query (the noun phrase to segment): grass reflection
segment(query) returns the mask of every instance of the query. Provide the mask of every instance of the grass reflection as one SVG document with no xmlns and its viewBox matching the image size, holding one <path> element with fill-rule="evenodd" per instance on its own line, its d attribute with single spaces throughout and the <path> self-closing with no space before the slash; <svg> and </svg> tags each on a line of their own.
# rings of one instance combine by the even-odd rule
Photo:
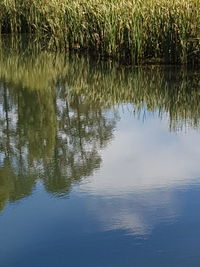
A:
<svg viewBox="0 0 200 267">
<path fill-rule="evenodd" d="M 58 195 L 66 194 L 70 189 L 72 184 L 90 175 L 100 167 L 101 161 L 99 150 L 107 145 L 112 138 L 118 115 L 114 112 L 108 116 L 106 111 L 110 108 L 122 103 L 131 103 L 134 113 L 138 114 L 145 108 L 149 111 L 158 111 L 160 115 L 169 114 L 169 126 L 171 130 L 177 130 L 184 126 L 198 128 L 200 121 L 199 90 L 200 86 L 199 71 L 195 70 L 191 71 L 173 68 L 169 69 L 155 66 L 136 69 L 119 68 L 111 62 L 95 64 L 91 59 L 80 58 L 76 55 L 70 57 L 61 53 L 53 53 L 39 47 L 27 45 L 3 42 L 0 49 L 0 130 L 1 134 L 0 149 L 0 209 L 2 210 L 7 202 L 17 200 L 30 194 L 37 180 L 42 179 L 48 192 Z"/>
</svg>

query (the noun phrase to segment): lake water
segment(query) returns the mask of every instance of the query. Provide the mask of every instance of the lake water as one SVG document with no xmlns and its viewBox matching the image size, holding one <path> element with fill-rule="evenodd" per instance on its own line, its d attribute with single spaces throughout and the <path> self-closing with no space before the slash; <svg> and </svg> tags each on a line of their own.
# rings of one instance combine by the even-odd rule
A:
<svg viewBox="0 0 200 267">
<path fill-rule="evenodd" d="M 53 53 L 35 45 L 6 41 L 1 43 L 0 54 L 0 243 L 0 267 L 52 267 L 56 266 L 83 267 L 133 267 L 171 267 L 200 266 L 200 130 L 200 70 L 165 66 L 148 66 L 140 68 L 121 67 L 111 62 L 104 63 L 77 55 L 69 56 L 63 53 Z"/>
</svg>

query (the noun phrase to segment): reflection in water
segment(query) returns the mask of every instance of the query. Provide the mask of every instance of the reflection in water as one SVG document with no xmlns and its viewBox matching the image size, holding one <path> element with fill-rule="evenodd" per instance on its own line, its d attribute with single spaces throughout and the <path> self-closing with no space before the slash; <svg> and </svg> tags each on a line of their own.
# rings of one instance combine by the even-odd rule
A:
<svg viewBox="0 0 200 267">
<path fill-rule="evenodd" d="M 2 43 L 0 57 L 0 133 L 1 137 L 0 146 L 0 211 L 8 201 L 15 201 L 23 197 L 30 195 L 37 181 L 42 180 L 46 190 L 59 196 L 69 193 L 71 185 L 93 175 L 95 170 L 100 168 L 101 158 L 105 159 L 100 172 L 80 185 L 78 192 L 86 192 L 100 197 L 113 196 L 112 202 L 102 201 L 98 204 L 94 201 L 90 205 L 99 213 L 97 216 L 106 230 L 123 229 L 139 234 L 147 234 L 154 223 L 147 219 L 160 210 L 164 210 L 167 217 L 174 217 L 177 211 L 172 194 L 161 194 L 156 188 L 169 187 L 176 187 L 181 183 L 186 184 L 191 182 L 191 178 L 198 177 L 200 170 L 198 166 L 199 150 L 194 148 L 198 138 L 198 133 L 193 130 L 186 139 L 183 132 L 173 133 L 179 130 L 198 129 L 200 121 L 200 103 L 199 94 L 200 82 L 198 70 L 190 72 L 184 69 L 154 67 L 141 69 L 132 69 L 118 68 L 110 62 L 95 65 L 88 59 L 73 57 L 67 57 L 61 53 L 55 54 L 37 47 L 33 48 L 22 44 L 13 48 L 6 43 Z M 112 144 L 108 145 L 113 137 L 113 132 L 119 117 L 123 117 Z M 123 113 L 116 106 L 122 107 L 130 111 Z M 144 123 L 138 122 L 137 117 L 148 120 Z M 125 201 L 117 197 L 126 195 Z M 130 198 L 133 193 L 135 202 Z M 149 114 L 155 115 L 154 120 Z M 132 113 L 132 117 L 126 119 Z"/>
<path fill-rule="evenodd" d="M 104 230 L 113 230 L 120 229 L 130 234 L 146 236 L 150 234 L 155 225 L 164 222 L 174 222 L 180 216 L 183 211 L 182 203 L 177 195 L 179 191 L 187 192 L 192 188 L 199 187 L 200 183 L 200 167 L 199 163 L 200 153 L 200 149 L 197 145 L 199 140 L 199 132 L 193 129 L 188 130 L 187 134 L 184 132 L 174 132 L 170 133 L 168 130 L 167 119 L 162 121 L 158 118 L 150 115 L 144 123 L 134 118 L 124 111 L 120 113 L 121 120 L 118 124 L 117 130 L 115 134 L 115 138 L 110 146 L 102 152 L 103 163 L 101 167 L 101 172 L 81 183 L 76 189 L 78 194 L 83 193 L 91 197 L 92 201 L 89 199 L 87 204 L 94 213 Z"/>
<path fill-rule="evenodd" d="M 107 198 L 103 195 L 99 198 L 92 199 L 92 201 L 88 201 L 87 205 L 93 213 L 100 225 L 102 231 L 111 231 L 120 230 L 124 231 L 128 235 L 133 235 L 137 237 L 144 238 L 148 237 L 151 233 L 154 227 L 160 223 L 164 222 L 167 224 L 175 221 L 180 214 L 181 210 L 179 201 L 173 191 L 153 190 L 154 191 L 138 192 L 134 192 L 134 191 L 130 194 L 127 193 L 122 196 L 114 196 Z M 116 193 L 114 189 L 112 193 Z"/>
<path fill-rule="evenodd" d="M 56 92 L 48 91 L 46 93 L 18 88 L 18 93 L 10 84 L 8 88 L 5 83 L 2 83 L 0 100 L 1 104 L 1 142 L 0 146 L 1 164 L 1 182 L 3 187 L 1 187 L 1 208 L 7 200 L 13 201 L 30 193 L 36 179 L 43 179 L 46 188 L 49 192 L 56 193 L 67 193 L 70 188 L 72 182 L 77 181 L 84 177 L 91 175 L 94 170 L 99 168 L 101 160 L 98 150 L 104 146 L 112 136 L 112 132 L 117 118 L 114 114 L 108 118 L 105 111 L 101 109 L 96 110 L 91 106 L 85 105 L 80 97 L 74 95 L 73 102 L 68 102 L 68 100 L 60 95 L 56 97 Z"/>
<path fill-rule="evenodd" d="M 29 91 L 39 91 L 44 94 L 47 91 L 52 93 L 59 88 L 63 92 L 63 96 L 73 97 L 76 92 L 85 102 L 95 104 L 96 108 L 100 106 L 107 107 L 111 107 L 116 104 L 129 103 L 133 103 L 133 111 L 147 110 L 148 111 L 159 111 L 161 117 L 165 113 L 169 113 L 170 127 L 173 129 L 185 124 L 194 127 L 198 127 L 200 114 L 199 107 L 199 89 L 200 83 L 199 70 L 195 70 L 189 71 L 183 68 L 169 67 L 162 68 L 157 66 L 153 67 L 135 68 L 117 68 L 116 65 L 109 62 L 95 65 L 89 59 L 74 57 L 68 57 L 64 54 L 60 53 L 51 53 L 31 45 L 26 45 L 26 50 L 21 43 L 15 49 L 6 42 L 1 45 L 0 62 L 0 77 L 5 81 L 11 83 L 13 87 L 17 87 L 25 88 Z"/>
<path fill-rule="evenodd" d="M 112 62 L 94 64 L 93 60 L 75 55 L 71 57 L 60 53 L 52 53 L 36 45 L 32 47 L 29 43 L 4 42 L 0 45 L 0 234 L 1 238 L 0 253 L 0 265 L 5 266 L 74 266 L 133 266 L 144 267 L 167 266 L 199 266 L 199 213 L 200 169 L 199 165 L 200 151 L 199 145 L 200 105 L 199 96 L 200 82 L 198 70 L 189 71 L 172 67 L 118 68 Z M 25 198 L 20 204 L 16 201 Z M 17 204 L 6 206 L 9 202 Z"/>
</svg>

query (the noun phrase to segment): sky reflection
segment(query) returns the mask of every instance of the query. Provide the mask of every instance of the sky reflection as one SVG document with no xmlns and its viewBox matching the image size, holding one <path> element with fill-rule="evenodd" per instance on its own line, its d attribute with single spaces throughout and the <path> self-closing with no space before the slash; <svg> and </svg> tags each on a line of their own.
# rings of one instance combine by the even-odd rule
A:
<svg viewBox="0 0 200 267">
<path fill-rule="evenodd" d="M 183 209 L 181 201 L 178 196 L 179 191 L 187 191 L 190 187 L 199 186 L 200 178 L 200 167 L 199 163 L 200 153 L 200 148 L 197 146 L 199 138 L 199 132 L 195 130 L 189 129 L 187 131 L 173 132 L 169 132 L 168 125 L 168 117 L 163 117 L 162 120 L 155 114 L 147 113 L 146 121 L 139 120 L 123 109 L 124 111 L 119 113 L 121 118 L 116 131 L 114 139 L 106 149 L 101 152 L 101 156 L 103 160 L 101 168 L 95 175 L 85 180 L 78 186 L 74 190 L 78 192 L 93 196 L 92 200 L 87 203 L 89 209 L 93 210 L 102 230 L 108 231 L 113 230 L 123 230 L 128 234 L 146 237 L 151 233 L 153 228 L 158 224 L 163 222 L 170 224 L 179 219 Z"/>
<path fill-rule="evenodd" d="M 199 163 L 200 149 L 197 145 L 199 140 L 200 134 L 197 130 L 189 129 L 185 133 L 184 131 L 176 132 L 170 132 L 167 125 L 168 117 L 161 119 L 155 116 L 147 118 L 144 122 L 133 117 L 126 111 L 123 115 L 121 112 L 121 120 L 118 124 L 114 139 L 106 149 L 102 153 L 103 163 L 101 167 L 101 171 L 97 173 L 94 177 L 81 184 L 80 189 L 96 195 L 115 195 L 126 194 L 132 192 L 136 192 L 153 190 L 157 188 L 173 188 L 186 186 L 192 183 L 198 183 L 200 180 L 200 167 Z"/>
<path fill-rule="evenodd" d="M 69 57 L 65 54 L 33 50 L 31 45 L 24 51 L 19 48 L 2 50 L 0 62 L 0 129 L 0 267 L 41 267 L 45 266 L 94 267 L 170 267 L 199 267 L 200 231 L 200 215 L 199 211 L 200 193 L 200 156 L 199 137 L 200 116 L 199 71 L 173 67 L 116 68 L 115 64 L 110 62 L 97 64 L 87 57 Z"/>
</svg>

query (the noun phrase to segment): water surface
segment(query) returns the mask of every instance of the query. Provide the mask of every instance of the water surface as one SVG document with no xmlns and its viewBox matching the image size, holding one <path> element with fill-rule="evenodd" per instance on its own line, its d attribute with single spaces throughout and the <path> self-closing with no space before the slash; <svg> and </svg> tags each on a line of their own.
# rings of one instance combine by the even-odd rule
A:
<svg viewBox="0 0 200 267">
<path fill-rule="evenodd" d="M 71 56 L 61 53 L 54 53 L 35 45 L 5 41 L 1 43 L 0 58 L 0 236 L 0 267 L 23 266 L 67 266 L 71 267 L 88 266 L 135 266 L 139 267 L 174 266 L 199 266 L 200 232 L 200 215 L 199 211 L 200 195 L 200 163 L 199 131 L 200 121 L 200 70 L 188 70 L 176 67 L 160 67 L 126 68 L 118 66 L 111 62 L 104 63 L 75 55 Z"/>
</svg>

